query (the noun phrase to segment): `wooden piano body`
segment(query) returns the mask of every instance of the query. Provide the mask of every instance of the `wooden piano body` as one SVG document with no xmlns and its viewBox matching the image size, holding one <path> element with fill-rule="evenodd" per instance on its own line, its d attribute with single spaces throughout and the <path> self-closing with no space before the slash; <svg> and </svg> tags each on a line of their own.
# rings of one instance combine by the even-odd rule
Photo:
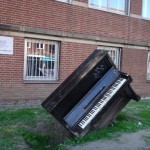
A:
<svg viewBox="0 0 150 150">
<path fill-rule="evenodd" d="M 133 90 L 130 85 L 132 78 L 127 74 L 120 72 L 115 66 L 108 54 L 107 51 L 96 50 L 66 79 L 42 104 L 42 106 L 56 118 L 69 132 L 76 136 L 82 136 L 86 134 L 91 128 L 102 128 L 108 125 L 125 106 L 132 98 L 137 101 L 141 99 Z"/>
</svg>

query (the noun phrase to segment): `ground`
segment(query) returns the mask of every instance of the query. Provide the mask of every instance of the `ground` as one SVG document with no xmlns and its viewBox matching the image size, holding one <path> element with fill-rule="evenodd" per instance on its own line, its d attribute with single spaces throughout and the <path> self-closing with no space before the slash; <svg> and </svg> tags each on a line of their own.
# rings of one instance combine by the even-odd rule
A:
<svg viewBox="0 0 150 150">
<path fill-rule="evenodd" d="M 69 146 L 68 145 L 67 150 L 150 150 L 150 130 L 140 130 L 140 131 L 132 133 L 125 133 L 120 136 L 119 136 L 114 139 L 105 139 L 92 142 L 86 143 L 81 145 L 73 146 Z"/>
</svg>

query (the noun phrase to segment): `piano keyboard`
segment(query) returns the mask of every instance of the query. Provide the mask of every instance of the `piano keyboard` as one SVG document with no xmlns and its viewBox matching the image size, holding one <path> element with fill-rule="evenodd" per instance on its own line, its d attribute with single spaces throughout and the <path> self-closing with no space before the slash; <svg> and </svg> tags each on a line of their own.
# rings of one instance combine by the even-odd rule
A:
<svg viewBox="0 0 150 150">
<path fill-rule="evenodd" d="M 127 80 L 123 78 L 119 78 L 112 86 L 108 91 L 108 92 L 105 93 L 107 94 L 104 94 L 103 98 L 99 101 L 97 103 L 87 115 L 79 122 L 78 126 L 83 129 L 85 129 L 85 128 L 92 120 L 102 109 L 107 103 L 115 94 L 121 87 L 126 81 Z"/>
</svg>

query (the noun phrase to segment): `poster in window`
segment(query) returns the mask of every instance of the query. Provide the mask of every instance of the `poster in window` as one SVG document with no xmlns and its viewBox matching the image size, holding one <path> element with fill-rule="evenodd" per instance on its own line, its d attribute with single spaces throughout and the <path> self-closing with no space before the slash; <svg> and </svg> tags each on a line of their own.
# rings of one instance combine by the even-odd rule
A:
<svg viewBox="0 0 150 150">
<path fill-rule="evenodd" d="M 0 54 L 5 54 L 12 55 L 13 53 L 13 37 L 0 36 Z"/>
</svg>

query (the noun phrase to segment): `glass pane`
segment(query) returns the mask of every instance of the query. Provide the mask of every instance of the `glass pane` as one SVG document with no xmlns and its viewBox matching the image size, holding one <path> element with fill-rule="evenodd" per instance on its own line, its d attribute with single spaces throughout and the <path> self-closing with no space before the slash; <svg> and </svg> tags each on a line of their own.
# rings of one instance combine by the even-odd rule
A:
<svg viewBox="0 0 150 150">
<path fill-rule="evenodd" d="M 100 0 L 90 0 L 90 5 L 92 5 L 99 6 L 100 4 Z"/>
<path fill-rule="evenodd" d="M 120 12 L 125 12 L 125 0 L 109 0 L 109 9 L 113 11 Z"/>
<path fill-rule="evenodd" d="M 90 5 L 93 5 L 97 6 L 101 8 L 107 8 L 107 0 L 90 0 Z"/>
<path fill-rule="evenodd" d="M 143 13 L 143 17 L 148 18 L 150 18 L 150 8 L 149 10 L 150 6 L 150 0 L 143 0 L 143 8 L 142 9 Z"/>
<path fill-rule="evenodd" d="M 107 8 L 107 0 L 102 0 L 101 4 L 102 6 L 102 8 Z"/>
</svg>

